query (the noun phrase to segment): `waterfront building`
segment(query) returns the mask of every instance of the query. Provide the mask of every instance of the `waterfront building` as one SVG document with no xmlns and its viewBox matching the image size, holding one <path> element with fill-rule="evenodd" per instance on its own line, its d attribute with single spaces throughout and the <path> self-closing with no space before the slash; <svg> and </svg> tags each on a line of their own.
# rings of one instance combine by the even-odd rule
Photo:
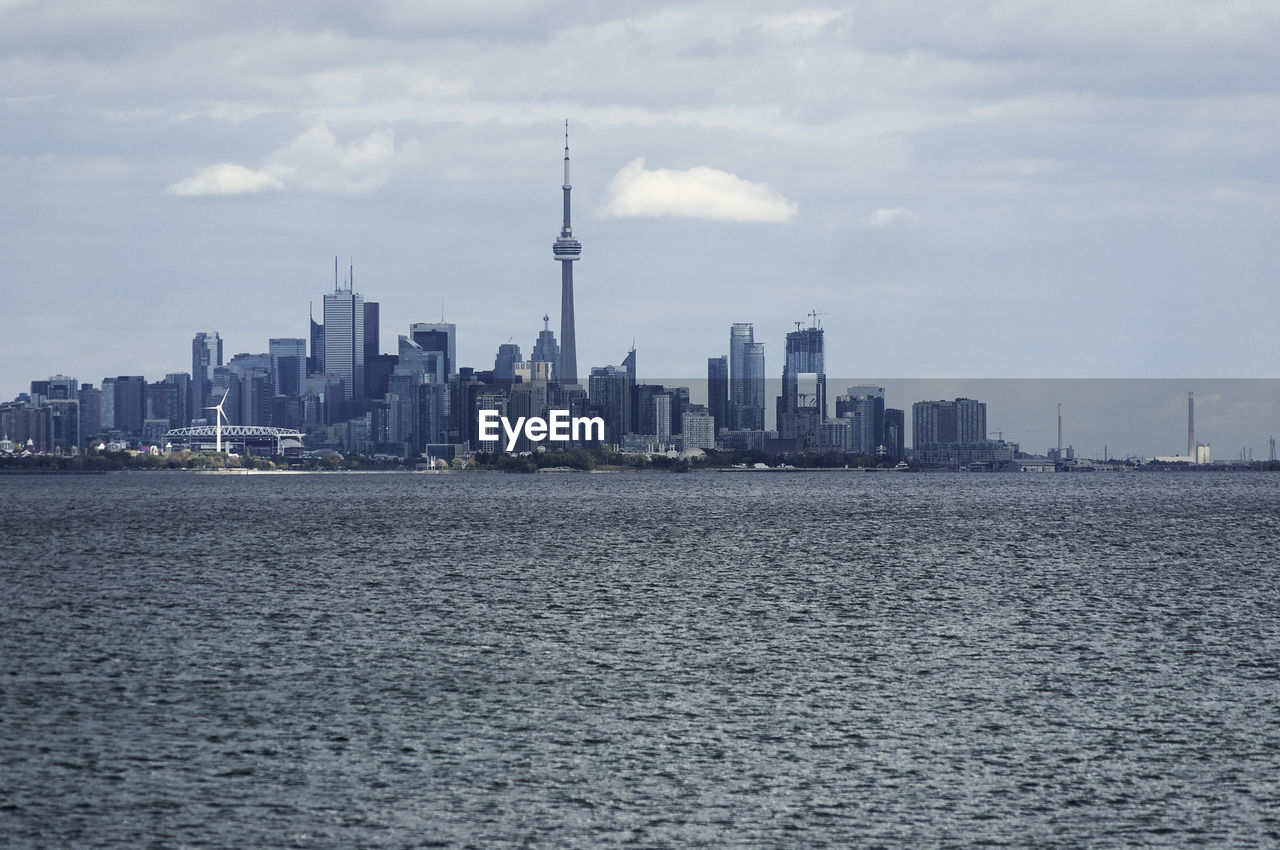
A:
<svg viewBox="0 0 1280 850">
<path fill-rule="evenodd" d="M 816 326 L 797 330 L 787 334 L 782 379 L 782 392 L 777 401 L 777 424 L 780 440 L 799 440 L 799 445 L 806 448 L 816 447 L 821 441 L 820 425 L 825 420 L 827 407 L 824 359 L 824 331 Z"/>
<path fill-rule="evenodd" d="M 140 437 L 143 431 L 143 423 L 146 417 L 146 379 L 142 376 L 117 376 L 114 380 L 114 405 L 113 409 L 115 429 L 127 436 L 135 438 Z"/>
<path fill-rule="evenodd" d="M 81 428 L 85 438 L 97 436 L 101 431 L 101 417 L 102 391 L 89 383 L 79 385 L 77 396 L 80 402 Z M 189 417 L 190 405 L 185 413 Z"/>
<path fill-rule="evenodd" d="M 82 448 L 84 444 L 80 405 L 78 399 L 72 398 L 50 397 L 43 403 L 48 413 L 49 450 L 62 454 L 69 453 L 74 449 Z"/>
<path fill-rule="evenodd" d="M 700 405 L 689 405 L 683 412 L 680 445 L 682 450 L 701 449 L 707 450 L 715 448 L 716 438 L 715 420 L 707 407 Z"/>
<path fill-rule="evenodd" d="M 865 455 L 877 454 L 885 442 L 884 434 L 885 424 L 884 388 L 871 386 L 854 386 L 847 389 L 846 394 L 839 396 L 836 401 L 836 418 L 848 420 L 850 424 L 849 439 L 845 450 L 854 454 Z"/>
<path fill-rule="evenodd" d="M 886 408 L 884 412 L 884 431 L 883 444 L 889 457 L 899 459 L 905 457 L 905 412 L 901 409 L 892 409 Z"/>
<path fill-rule="evenodd" d="M 986 404 L 973 399 L 958 398 L 953 400 L 926 401 L 916 402 L 913 406 L 913 445 L 917 450 L 926 445 L 952 443 L 979 443 L 987 440 L 986 425 Z"/>
<path fill-rule="evenodd" d="M 672 443 L 672 395 L 663 393 L 652 396 L 650 403 L 652 407 L 652 414 L 654 425 L 653 433 L 659 446 L 666 446 Z"/>
<path fill-rule="evenodd" d="M 729 363 L 730 377 L 730 412 L 734 430 L 764 430 L 765 387 L 765 364 L 763 343 L 755 343 L 753 325 L 749 323 L 736 323 L 731 326 Z"/>
<path fill-rule="evenodd" d="M 99 430 L 102 434 L 116 430 L 115 419 L 115 379 L 108 377 L 103 379 L 100 395 L 99 417 L 100 415 Z M 199 416 L 205 416 L 202 411 Z"/>
<path fill-rule="evenodd" d="M 715 423 L 715 429 L 717 433 L 722 429 L 727 429 L 732 425 L 729 416 L 729 363 L 727 355 L 708 358 L 708 410 Z"/>
</svg>

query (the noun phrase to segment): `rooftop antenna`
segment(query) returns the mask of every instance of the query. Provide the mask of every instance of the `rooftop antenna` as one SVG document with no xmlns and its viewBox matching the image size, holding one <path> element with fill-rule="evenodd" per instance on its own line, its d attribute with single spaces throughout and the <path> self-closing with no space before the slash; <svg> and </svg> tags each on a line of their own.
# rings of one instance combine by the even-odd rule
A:
<svg viewBox="0 0 1280 850">
<path fill-rule="evenodd" d="M 353 259 L 349 258 L 350 267 L 349 265 L 348 292 L 354 292 L 354 272 Z"/>
<path fill-rule="evenodd" d="M 339 292 L 339 259 L 337 255 L 335 255 L 335 276 L 334 274 L 335 293 Z"/>
</svg>

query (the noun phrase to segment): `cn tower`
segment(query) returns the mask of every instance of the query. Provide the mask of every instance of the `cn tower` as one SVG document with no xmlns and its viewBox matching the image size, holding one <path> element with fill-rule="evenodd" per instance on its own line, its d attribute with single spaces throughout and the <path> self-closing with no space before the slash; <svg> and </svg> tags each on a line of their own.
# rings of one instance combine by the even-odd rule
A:
<svg viewBox="0 0 1280 850">
<path fill-rule="evenodd" d="M 562 288 L 560 358 L 561 375 L 553 376 L 563 386 L 578 384 L 576 351 L 572 263 L 580 258 L 581 243 L 573 237 L 571 226 L 570 207 L 571 188 L 569 170 L 568 123 L 566 119 L 565 129 L 564 183 L 563 188 L 563 224 L 559 237 L 553 244 L 554 259 L 562 264 Z"/>
</svg>

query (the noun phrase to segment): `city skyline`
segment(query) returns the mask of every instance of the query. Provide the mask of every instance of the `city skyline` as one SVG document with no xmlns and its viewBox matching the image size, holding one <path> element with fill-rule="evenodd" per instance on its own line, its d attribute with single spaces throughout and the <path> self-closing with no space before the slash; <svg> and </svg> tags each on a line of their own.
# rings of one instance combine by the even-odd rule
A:
<svg viewBox="0 0 1280 850">
<path fill-rule="evenodd" d="M 11 396 L 42 371 L 164 374 L 195 327 L 222 328 L 233 350 L 260 349 L 231 338 L 307 337 L 296 304 L 314 298 L 334 252 L 360 266 L 363 289 L 421 320 L 444 315 L 461 328 L 459 360 L 482 363 L 490 340 L 527 336 L 530 319 L 559 312 L 545 278 L 547 228 L 558 204 L 547 192 L 547 150 L 572 118 L 579 233 L 591 246 L 575 273 L 579 378 L 590 364 L 615 361 L 615 339 L 636 339 L 655 374 L 695 373 L 726 321 L 750 319 L 776 352 L 792 321 L 817 307 L 828 313 L 827 373 L 895 377 L 1275 377 L 1280 344 L 1253 316 L 1274 313 L 1276 120 L 1278 11 L 1241 5 L 1207 18 L 1198 4 L 1164 3 L 1158 12 L 1104 3 L 1070 16 L 1051 4 L 991 4 L 926 16 L 909 6 L 832 9 L 690 3 L 631 14 L 575 8 L 572 27 L 553 25 L 570 8 L 530 2 L 430 11 L 384 3 L 361 11 L 193 8 L 181 25 L 160 6 L 9 6 L 3 13 L 5 127 L 0 162 L 10 194 L 0 219 L 0 246 L 10 261 L 0 395 Z M 383 334 L 404 332 L 384 316 Z"/>
<path fill-rule="evenodd" d="M 679 379 L 639 384 L 635 343 L 618 366 L 590 366 L 588 386 L 582 386 L 574 364 L 574 305 L 572 267 L 582 249 L 571 230 L 568 133 L 566 120 L 562 226 L 552 254 L 561 265 L 562 330 L 570 338 L 567 346 L 557 344 L 546 313 L 528 363 L 515 342 L 499 343 L 493 370 L 465 366 L 467 375 L 486 371 L 488 380 L 474 385 L 495 407 L 544 411 L 549 403 L 578 406 L 588 402 L 607 417 L 607 442 L 627 444 L 626 435 L 647 435 L 662 445 L 679 433 L 677 418 L 691 423 L 707 447 L 714 446 L 717 420 L 742 433 L 725 444 L 741 449 L 761 447 L 773 438 L 802 451 L 836 449 L 864 456 L 894 448 L 891 457 L 901 457 L 907 442 L 932 463 L 956 463 L 955 444 L 967 445 L 983 460 L 1009 459 L 1011 448 L 987 441 L 986 402 L 966 397 L 911 402 L 912 416 L 888 405 L 885 387 L 836 379 L 850 386 L 836 401 L 836 419 L 829 420 L 823 312 L 814 309 L 786 335 L 780 386 L 770 393 L 765 344 L 754 338 L 754 322 L 730 323 L 727 355 L 708 358 L 707 381 Z M 445 444 L 452 434 L 474 445 L 473 429 L 450 404 L 474 405 L 465 385 L 476 379 L 459 375 L 456 323 L 411 322 L 394 355 L 380 352 L 380 304 L 356 292 L 354 263 L 348 263 L 345 279 L 335 255 L 333 289 L 323 294 L 323 322 L 317 323 L 309 300 L 309 338 L 271 337 L 265 353 L 240 352 L 225 361 L 221 333 L 198 331 L 191 342 L 191 373 L 166 373 L 164 380 L 148 385 L 145 376 L 104 376 L 98 407 L 103 420 L 130 435 L 156 438 L 163 431 L 203 417 L 216 397 L 219 422 L 225 404 L 228 422 L 330 425 L 345 417 L 369 415 L 369 402 L 384 401 L 383 412 L 360 427 L 388 435 L 387 445 Z M 1098 429 L 1075 432 L 1096 444 L 1062 442 L 1062 401 L 1058 401 L 1058 443 L 1047 450 L 1051 457 L 1097 457 Z M 1280 422 L 1280 382 L 1244 381 L 1243 385 L 1264 387 L 1262 395 L 1242 403 L 1262 406 L 1262 421 Z M 1015 436 L 1040 433 L 1039 429 L 993 427 L 997 441 L 1009 430 L 1014 447 L 1037 455 L 1036 439 Z M 1148 457 L 1150 434 L 1143 434 L 1141 451 L 1119 442 L 1114 453 L 1104 441 L 1101 457 Z M 1132 393 L 1114 400 L 1116 412 L 1125 404 L 1131 409 L 1106 421 L 1113 438 L 1115 421 L 1134 421 Z M 50 433 L 69 427 L 70 408 L 50 409 Z M 38 383 L 75 385 L 76 379 L 60 374 L 31 382 L 33 394 Z M 1189 400 L 1187 456 L 1197 455 Z M 543 389 L 514 390 L 520 381 L 541 380 Z M 1102 399 L 1095 391 L 1083 406 L 1095 414 Z M 1021 417 L 1031 412 L 1015 403 L 1003 416 Z M 1253 459 L 1252 439 L 1240 449 L 1240 460 Z M 562 388 L 548 396 L 547 376 Z M 774 416 L 766 412 L 769 397 L 775 400 Z M 1233 422 L 1237 435 L 1249 422 Z M 571 374 L 555 376 L 564 362 Z M 1221 394 L 1210 393 L 1210 403 L 1223 400 Z M 1135 441 L 1133 431 L 1120 438 Z"/>
</svg>

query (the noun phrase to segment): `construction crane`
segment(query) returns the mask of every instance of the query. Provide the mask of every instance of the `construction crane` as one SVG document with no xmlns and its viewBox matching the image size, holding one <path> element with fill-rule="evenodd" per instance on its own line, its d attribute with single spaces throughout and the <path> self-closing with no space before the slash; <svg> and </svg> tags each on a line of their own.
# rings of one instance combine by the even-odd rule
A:
<svg viewBox="0 0 1280 850">
<path fill-rule="evenodd" d="M 1003 441 L 1003 436 L 1005 433 L 1014 434 L 1039 433 L 1039 429 L 1020 429 L 1016 430 L 1000 429 L 993 429 L 992 433 L 995 433 L 998 441 Z"/>
</svg>

